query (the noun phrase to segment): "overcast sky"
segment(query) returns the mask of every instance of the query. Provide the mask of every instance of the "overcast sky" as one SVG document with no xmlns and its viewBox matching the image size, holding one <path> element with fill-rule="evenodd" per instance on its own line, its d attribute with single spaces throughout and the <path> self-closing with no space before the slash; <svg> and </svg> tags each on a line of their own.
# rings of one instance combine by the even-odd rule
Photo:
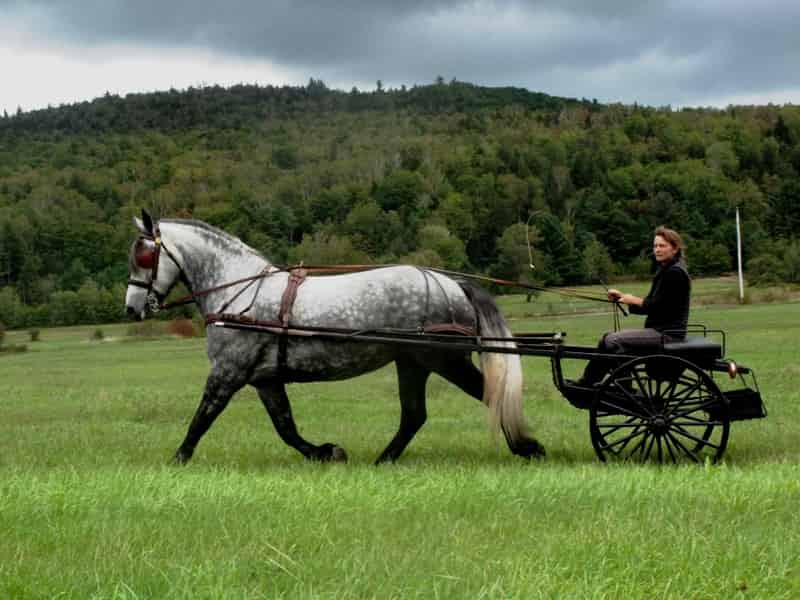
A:
<svg viewBox="0 0 800 600">
<path fill-rule="evenodd" d="M 517 86 L 554 95 L 660 106 L 725 106 L 729 104 L 800 103 L 800 0 L 357 0 L 73 0 L 0 0 L 0 111 L 28 110 L 91 99 L 107 92 L 123 94 L 211 84 L 305 84 L 312 76 L 335 88 L 373 90 L 379 78 L 387 88 L 432 83 L 437 76 L 489 86 Z"/>
</svg>

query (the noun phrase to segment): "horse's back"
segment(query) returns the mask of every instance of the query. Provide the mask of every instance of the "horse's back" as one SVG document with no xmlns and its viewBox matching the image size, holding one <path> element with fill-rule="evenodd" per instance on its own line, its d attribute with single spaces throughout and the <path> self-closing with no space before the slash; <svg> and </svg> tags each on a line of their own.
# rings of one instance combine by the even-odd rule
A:
<svg viewBox="0 0 800 600">
<path fill-rule="evenodd" d="M 474 324 L 474 313 L 468 299 L 458 284 L 448 277 L 431 271 L 409 266 L 396 266 L 343 275 L 310 277 L 299 287 L 291 316 L 291 322 L 298 325 L 324 327 L 339 327 L 357 329 L 396 328 L 414 328 L 433 323 L 452 322 L 469 326 Z"/>
</svg>

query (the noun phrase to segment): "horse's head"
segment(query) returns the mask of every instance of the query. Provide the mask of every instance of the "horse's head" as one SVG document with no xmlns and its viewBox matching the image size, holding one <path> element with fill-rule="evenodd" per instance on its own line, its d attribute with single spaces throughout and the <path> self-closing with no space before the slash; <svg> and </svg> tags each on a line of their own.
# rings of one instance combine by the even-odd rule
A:
<svg viewBox="0 0 800 600">
<path fill-rule="evenodd" d="M 144 319 L 148 310 L 155 312 L 178 280 L 181 273 L 180 267 L 172 253 L 164 245 L 158 223 L 154 223 L 149 214 L 142 209 L 142 219 L 135 218 L 134 221 L 139 233 L 131 248 L 129 259 L 129 278 L 126 296 L 126 311 L 129 316 L 138 320 Z"/>
</svg>

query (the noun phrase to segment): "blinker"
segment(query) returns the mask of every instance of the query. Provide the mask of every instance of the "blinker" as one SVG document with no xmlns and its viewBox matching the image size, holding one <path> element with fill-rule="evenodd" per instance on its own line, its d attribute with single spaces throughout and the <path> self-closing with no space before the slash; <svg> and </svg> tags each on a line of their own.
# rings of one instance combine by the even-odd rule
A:
<svg viewBox="0 0 800 600">
<path fill-rule="evenodd" d="M 137 266 L 143 269 L 152 269 L 155 264 L 157 246 L 153 241 L 142 239 L 137 244 L 134 251 L 134 261 Z"/>
</svg>

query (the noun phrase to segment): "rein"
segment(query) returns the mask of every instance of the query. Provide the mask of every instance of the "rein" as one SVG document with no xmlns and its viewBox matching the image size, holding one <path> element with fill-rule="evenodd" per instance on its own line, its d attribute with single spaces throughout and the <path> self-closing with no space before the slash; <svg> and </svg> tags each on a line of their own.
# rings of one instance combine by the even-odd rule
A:
<svg viewBox="0 0 800 600">
<path fill-rule="evenodd" d="M 519 281 L 496 278 L 469 273 L 455 271 L 432 267 L 423 267 L 427 270 L 449 276 L 486 282 L 508 287 L 514 287 L 557 294 L 575 298 L 601 302 L 619 304 L 618 302 L 608 300 L 606 295 L 593 294 L 571 288 L 557 288 L 534 285 Z M 309 273 L 330 274 L 359 272 L 388 267 L 403 266 L 398 264 L 364 265 L 353 264 L 349 265 L 306 265 L 302 264 L 280 268 L 281 271 L 291 271 L 295 269 L 303 268 Z"/>
<path fill-rule="evenodd" d="M 160 305 L 161 310 L 192 303 L 197 299 L 240 284 L 249 283 L 226 304 L 225 308 L 249 288 L 255 281 L 259 281 L 275 273 L 284 272 L 291 274 L 296 271 L 303 270 L 306 275 L 319 274 L 343 274 L 367 271 L 386 267 L 401 266 L 397 264 L 368 265 L 362 264 L 328 265 L 306 265 L 302 263 L 296 265 L 280 267 L 276 266 L 268 267 L 263 271 L 255 275 L 239 279 L 210 288 L 188 294 L 174 301 Z M 617 309 L 627 316 L 627 313 L 619 301 L 610 301 L 605 294 L 593 294 L 571 288 L 556 288 L 536 285 L 514 280 L 509 280 L 431 267 L 426 267 L 427 270 L 449 276 L 485 282 L 507 287 L 514 287 L 591 301 L 614 304 Z"/>
<path fill-rule="evenodd" d="M 155 312 L 197 302 L 198 299 L 235 286 L 246 284 L 215 313 L 224 314 L 230 305 L 250 288 L 254 283 L 259 282 L 249 306 L 239 313 L 242 317 L 251 309 L 260 290 L 264 279 L 275 273 L 286 272 L 289 276 L 292 301 L 297 288 L 308 274 L 341 274 L 362 272 L 386 267 L 401 266 L 396 264 L 369 265 L 361 264 L 331 265 L 305 265 L 301 263 L 297 265 L 280 267 L 267 265 L 260 273 L 191 293 L 171 302 L 163 302 L 170 291 L 162 294 L 153 287 L 157 278 L 160 259 L 162 249 L 178 268 L 184 281 L 185 273 L 174 255 L 163 243 L 158 223 L 154 223 L 151 234 L 142 233 L 140 241 L 145 240 L 152 244 L 152 248 L 134 249 L 136 261 L 141 260 L 151 266 L 151 276 L 149 282 L 129 278 L 128 285 L 146 289 L 151 310 Z M 448 276 L 490 283 L 506 287 L 513 287 L 556 294 L 568 297 L 614 304 L 615 329 L 618 329 L 619 320 L 618 311 L 628 315 L 618 300 L 614 301 L 608 299 L 607 295 L 594 294 L 569 288 L 553 288 L 521 282 L 426 266 L 425 270 Z"/>
<path fill-rule="evenodd" d="M 188 294 L 168 303 L 163 303 L 158 307 L 163 310 L 173 308 L 179 306 L 195 303 L 196 299 L 204 297 L 216 292 L 244 283 L 249 283 L 241 290 L 226 304 L 225 308 L 243 293 L 256 281 L 262 280 L 273 273 L 280 272 L 281 269 L 271 271 L 272 267 L 267 267 L 265 270 L 256 275 L 251 276 L 239 279 L 210 288 Z"/>
</svg>

